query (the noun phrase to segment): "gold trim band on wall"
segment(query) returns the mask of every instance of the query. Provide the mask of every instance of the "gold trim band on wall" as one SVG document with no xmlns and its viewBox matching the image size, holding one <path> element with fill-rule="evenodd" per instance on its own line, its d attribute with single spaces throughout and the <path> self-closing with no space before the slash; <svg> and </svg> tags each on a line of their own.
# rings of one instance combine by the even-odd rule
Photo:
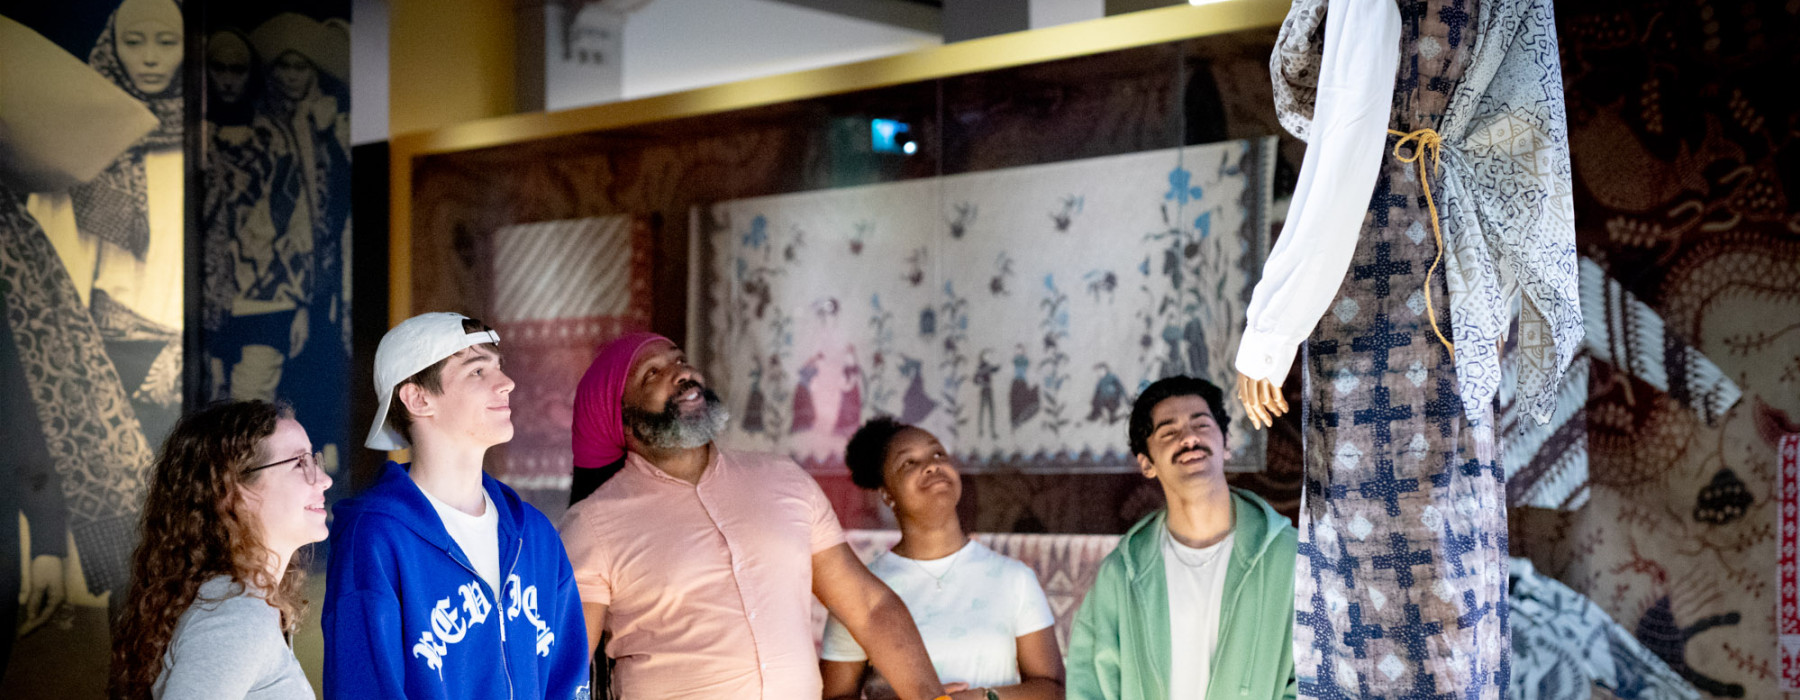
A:
<svg viewBox="0 0 1800 700">
<path fill-rule="evenodd" d="M 389 289 L 390 325 L 413 315 L 411 241 L 413 160 L 419 157 L 507 145 L 970 74 L 1163 43 L 1280 25 L 1289 7 L 1288 0 L 1227 0 L 1198 6 L 1183 5 L 1040 29 L 988 37 L 867 61 L 760 78 L 665 95 L 554 112 L 507 115 L 393 137 L 390 143 L 390 270 Z"/>
</svg>

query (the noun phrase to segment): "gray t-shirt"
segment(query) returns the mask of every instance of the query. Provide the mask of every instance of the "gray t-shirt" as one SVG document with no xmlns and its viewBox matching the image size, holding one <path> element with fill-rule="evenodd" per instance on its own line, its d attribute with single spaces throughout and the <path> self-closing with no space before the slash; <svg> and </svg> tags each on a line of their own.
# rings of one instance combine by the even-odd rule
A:
<svg viewBox="0 0 1800 700">
<path fill-rule="evenodd" d="M 270 700 L 314 700 L 315 695 L 283 633 L 278 611 L 257 594 L 249 593 L 225 575 L 204 582 L 194 603 L 181 615 L 163 659 L 163 669 L 151 690 L 155 700 L 223 699 Z"/>
</svg>

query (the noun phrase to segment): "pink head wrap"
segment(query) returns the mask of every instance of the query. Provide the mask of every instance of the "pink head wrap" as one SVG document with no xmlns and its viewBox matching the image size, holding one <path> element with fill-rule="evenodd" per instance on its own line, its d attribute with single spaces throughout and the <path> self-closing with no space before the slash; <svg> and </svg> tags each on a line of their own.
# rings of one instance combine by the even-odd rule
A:
<svg viewBox="0 0 1800 700">
<path fill-rule="evenodd" d="M 614 340 L 603 348 L 580 380 L 575 398 L 572 431 L 573 462 L 576 468 L 595 469 L 605 467 L 621 459 L 626 452 L 622 405 L 625 387 L 632 364 L 643 349 L 655 341 L 668 341 L 665 337 L 654 333 L 641 332 L 627 334 Z"/>
</svg>

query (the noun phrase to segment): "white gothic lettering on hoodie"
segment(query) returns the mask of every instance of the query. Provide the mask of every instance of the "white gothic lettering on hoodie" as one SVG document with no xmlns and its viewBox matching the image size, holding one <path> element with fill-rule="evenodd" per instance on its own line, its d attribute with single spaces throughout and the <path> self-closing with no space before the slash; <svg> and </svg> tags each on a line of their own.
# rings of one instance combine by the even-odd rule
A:
<svg viewBox="0 0 1800 700">
<path fill-rule="evenodd" d="M 479 581 L 472 580 L 457 587 L 456 594 L 462 598 L 462 604 L 458 607 L 451 607 L 452 596 L 447 596 L 439 600 L 429 616 L 431 629 L 422 632 L 412 649 L 413 656 L 425 658 L 428 666 L 438 673 L 442 681 L 444 657 L 448 654 L 450 645 L 457 644 L 464 639 L 471 628 L 485 622 L 494 609 Z M 514 576 L 510 582 L 515 584 L 518 577 Z"/>
<path fill-rule="evenodd" d="M 542 620 L 537 611 L 537 586 L 523 587 L 518 576 L 515 574 L 508 577 L 506 589 L 508 594 L 509 603 L 506 611 L 508 619 L 516 619 L 522 611 L 537 631 L 536 648 L 538 655 L 547 657 L 556 637 L 547 623 Z"/>
</svg>

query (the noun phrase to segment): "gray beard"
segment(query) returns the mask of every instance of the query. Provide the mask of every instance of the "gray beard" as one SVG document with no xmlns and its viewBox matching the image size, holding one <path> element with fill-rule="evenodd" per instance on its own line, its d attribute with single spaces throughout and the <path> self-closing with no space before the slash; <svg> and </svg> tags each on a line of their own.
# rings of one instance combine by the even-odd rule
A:
<svg viewBox="0 0 1800 700">
<path fill-rule="evenodd" d="M 624 423 L 646 447 L 661 451 L 693 449 L 708 444 L 724 431 L 730 421 L 730 412 L 717 395 L 703 388 L 704 408 L 698 415 L 682 416 L 678 405 L 672 400 L 667 403 L 663 411 L 653 413 L 630 407 L 625 408 Z"/>
</svg>

